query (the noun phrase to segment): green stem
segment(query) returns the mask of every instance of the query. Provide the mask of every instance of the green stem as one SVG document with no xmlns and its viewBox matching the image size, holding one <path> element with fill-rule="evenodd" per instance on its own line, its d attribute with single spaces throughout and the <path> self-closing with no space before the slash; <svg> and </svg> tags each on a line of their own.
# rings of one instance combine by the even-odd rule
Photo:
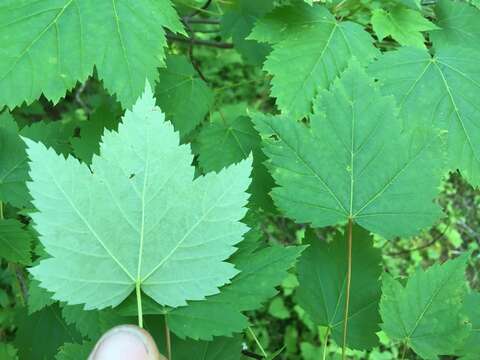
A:
<svg viewBox="0 0 480 360">
<path fill-rule="evenodd" d="M 262 354 L 265 358 L 268 357 L 268 356 L 255 334 L 251 328 L 252 327 L 248 327 L 248 329 L 255 342 L 259 348 Z"/>
<path fill-rule="evenodd" d="M 352 267 L 352 241 L 353 221 L 350 217 L 348 221 L 347 248 L 347 266 L 346 289 L 345 307 L 344 318 L 343 336 L 342 353 L 342 360 L 346 360 L 347 337 L 348 329 L 348 316 L 349 312 L 350 292 L 351 285 Z"/>
<path fill-rule="evenodd" d="M 0 219 L 3 220 L 4 218 L 3 207 L 3 203 L 4 202 L 0 201 Z"/>
<path fill-rule="evenodd" d="M 326 360 L 327 348 L 328 340 L 330 333 L 330 327 L 328 327 L 324 338 L 323 347 L 323 353 L 322 360 Z"/>
<path fill-rule="evenodd" d="M 401 360 L 404 360 L 407 352 L 408 347 L 406 342 L 405 344 L 404 342 L 403 347 L 403 348 Z"/>
<path fill-rule="evenodd" d="M 136 292 L 137 302 L 138 322 L 138 326 L 141 328 L 143 328 L 143 311 L 142 307 L 141 290 L 141 285 L 140 281 L 137 281 L 136 284 Z"/>
<path fill-rule="evenodd" d="M 167 360 L 172 360 L 171 341 L 170 331 L 168 326 L 167 317 L 165 313 L 164 317 L 165 335 L 166 348 L 167 356 Z"/>
</svg>

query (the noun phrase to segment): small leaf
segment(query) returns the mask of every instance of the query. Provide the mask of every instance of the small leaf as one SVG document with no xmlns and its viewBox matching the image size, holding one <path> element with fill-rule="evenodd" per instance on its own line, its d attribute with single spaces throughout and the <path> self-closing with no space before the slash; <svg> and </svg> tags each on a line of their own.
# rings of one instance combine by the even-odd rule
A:
<svg viewBox="0 0 480 360">
<path fill-rule="evenodd" d="M 33 239 L 31 233 L 25 229 L 23 224 L 16 220 L 12 219 L 6 219 L 4 220 L 0 220 L 0 257 L 5 259 L 8 261 L 25 265 L 29 265 L 31 262 L 31 248 Z"/>
<path fill-rule="evenodd" d="M 37 280 L 31 279 L 28 286 L 28 314 L 30 315 L 56 302 L 52 298 L 53 294 L 49 292 L 40 286 L 40 284 Z"/>
<path fill-rule="evenodd" d="M 382 40 L 389 35 L 401 45 L 425 48 L 425 40 L 423 34 L 420 32 L 439 29 L 438 27 L 422 16 L 420 12 L 400 6 L 398 6 L 389 11 L 386 11 L 382 9 L 374 9 L 371 21 L 374 30 L 380 40 Z"/>
<path fill-rule="evenodd" d="M 204 81 L 200 78 L 190 62 L 184 56 L 178 55 L 169 55 L 166 60 L 166 69 L 160 69 L 160 81 L 157 86 L 155 91 L 158 104 L 165 113 L 166 117 L 173 123 L 175 130 L 179 131 L 181 138 L 187 136 L 204 118 L 209 111 L 213 103 L 213 93 Z"/>
<path fill-rule="evenodd" d="M 240 102 L 239 104 L 224 106 L 219 111 L 212 114 L 209 124 L 204 126 L 199 133 L 193 146 L 194 152 L 199 155 L 199 165 L 204 172 L 209 172 L 213 171 L 217 172 L 226 167 L 247 158 L 251 152 L 253 156 L 252 182 L 248 191 L 252 194 L 250 199 L 250 203 L 267 211 L 273 211 L 273 205 L 269 193 L 273 185 L 273 180 L 267 170 L 263 162 L 267 159 L 261 150 L 261 140 L 258 134 L 254 128 L 251 119 L 247 115 L 247 111 L 246 104 Z M 221 145 L 221 151 L 218 150 Z"/>
<path fill-rule="evenodd" d="M 62 315 L 68 325 L 73 325 L 83 336 L 93 340 L 98 340 L 102 335 L 102 334 L 115 326 L 120 325 L 124 323 L 128 323 L 130 319 L 118 315 L 111 309 L 107 309 L 99 311 L 95 310 L 86 311 L 81 308 L 83 307 L 79 305 L 71 306 L 66 305 L 62 307 Z"/>
<path fill-rule="evenodd" d="M 16 319 L 17 329 L 14 343 L 18 350 L 19 358 L 23 360 L 51 360 L 57 352 L 58 348 L 66 342 L 79 342 L 82 338 L 72 326 L 68 326 L 62 319 L 58 305 L 51 305 L 31 315 L 27 316 L 26 309 L 20 310 Z"/>
<path fill-rule="evenodd" d="M 345 235 L 338 232 L 332 242 L 327 243 L 316 238 L 311 232 L 306 236 L 310 245 L 302 255 L 297 266 L 300 286 L 297 291 L 299 305 L 304 308 L 316 324 L 329 327 L 333 338 L 337 344 L 342 344 L 343 336 L 347 258 L 347 251 Z M 369 349 L 378 344 L 376 333 L 380 330 L 379 326 L 380 320 L 378 309 L 381 292 L 380 275 L 382 270 L 381 265 L 381 251 L 373 247 L 373 238 L 364 230 L 359 227 L 354 227 L 352 243 L 352 271 L 351 292 L 348 321 L 347 347 L 360 350 Z"/>
<path fill-rule="evenodd" d="M 7 111 L 0 115 L 0 201 L 7 202 L 17 207 L 24 207 L 29 205 L 31 198 L 29 194 L 25 183 L 29 179 L 28 174 L 28 161 L 25 149 L 25 145 L 18 135 L 18 127 L 13 118 Z"/>
<path fill-rule="evenodd" d="M 55 358 L 57 360 L 83 360 L 88 359 L 90 353 L 93 349 L 95 344 L 94 342 L 83 342 L 82 344 L 76 343 L 66 343 L 62 345 L 58 353 Z"/>
<path fill-rule="evenodd" d="M 422 357 L 429 359 L 436 359 L 438 355 L 453 355 L 468 334 L 468 329 L 465 325 L 461 313 L 463 299 L 467 289 L 465 279 L 466 256 L 462 256 L 456 259 L 448 261 L 441 265 L 436 264 L 424 271 L 419 269 L 408 279 L 405 286 L 387 274 L 383 275 L 382 299 L 380 305 L 380 311 L 383 322 L 382 328 L 391 339 L 397 341 L 403 341 Z"/>
<path fill-rule="evenodd" d="M 139 283 L 142 291 L 160 304 L 174 307 L 186 304 L 186 300 L 201 300 L 206 296 L 218 293 L 218 288 L 228 282 L 238 271 L 225 260 L 236 250 L 234 246 L 248 229 L 240 220 L 245 216 L 251 161 L 246 160 L 217 174 L 211 174 L 194 179 L 193 159 L 187 146 L 179 146 L 179 139 L 156 104 L 149 86 L 131 111 L 127 111 L 117 132 L 105 132 L 99 155 L 94 157 L 90 168 L 71 157 L 65 158 L 37 143 L 27 140 L 32 179 L 29 188 L 38 212 L 31 214 L 45 250 L 52 256 L 30 270 L 43 287 L 54 293 L 54 298 L 71 304 L 85 304 L 85 309 L 99 309 L 120 304 Z"/>
</svg>

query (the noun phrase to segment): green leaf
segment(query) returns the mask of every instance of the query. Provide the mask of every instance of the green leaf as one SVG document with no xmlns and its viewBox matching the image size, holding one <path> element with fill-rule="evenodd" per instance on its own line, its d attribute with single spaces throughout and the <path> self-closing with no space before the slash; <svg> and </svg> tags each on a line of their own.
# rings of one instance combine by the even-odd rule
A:
<svg viewBox="0 0 480 360">
<path fill-rule="evenodd" d="M 400 6 L 398 6 L 389 11 L 386 11 L 382 9 L 375 9 L 372 15 L 371 22 L 374 30 L 380 40 L 382 40 L 389 35 L 401 45 L 408 46 L 413 46 L 421 48 L 425 48 L 423 31 L 435 30 L 439 28 L 421 15 L 420 12 Z"/>
<path fill-rule="evenodd" d="M 209 111 L 213 103 L 214 94 L 207 85 L 198 75 L 192 65 L 185 56 L 177 55 L 169 55 L 166 60 L 166 69 L 160 69 L 160 81 L 156 88 L 156 95 L 158 104 L 165 113 L 166 117 L 173 123 L 175 130 L 179 131 L 182 138 L 189 134 L 204 118 Z"/>
<path fill-rule="evenodd" d="M 74 328 L 66 324 L 61 317 L 58 305 L 52 305 L 28 316 L 26 310 L 19 311 L 16 323 L 18 327 L 16 333 L 14 343 L 18 350 L 19 358 L 23 360 L 51 360 L 57 352 L 58 348 L 66 342 L 79 342 L 81 338 Z"/>
<path fill-rule="evenodd" d="M 237 163 L 242 160 L 247 158 L 251 152 L 260 148 L 260 139 L 250 119 L 246 114 L 246 104 L 226 105 L 217 112 L 213 113 L 209 124 L 203 127 L 197 137 L 197 144 L 194 149 L 199 155 L 199 165 L 207 172 L 213 171 L 217 172 L 229 165 Z M 223 151 L 218 151 L 220 146 Z"/>
<path fill-rule="evenodd" d="M 454 46 L 460 46 L 467 48 L 478 49 L 478 45 L 480 41 L 480 10 L 467 3 L 459 1 L 441 0 L 436 3 L 435 12 L 437 19 L 437 25 L 442 29 L 431 33 L 430 37 L 434 45 L 435 49 L 439 49 L 448 48 Z"/>
<path fill-rule="evenodd" d="M 4 220 L 0 220 L 0 257 L 8 261 L 25 265 L 29 265 L 31 262 L 31 248 L 33 239 L 31 233 L 25 229 L 22 223 L 14 219 L 6 219 Z"/>
<path fill-rule="evenodd" d="M 240 360 L 242 345 L 242 341 L 241 337 L 237 336 L 236 337 L 226 338 L 217 338 L 210 342 L 204 342 L 188 340 L 183 340 L 175 338 L 172 343 L 172 358 L 176 360 L 191 360 L 193 355 L 197 360 Z"/>
<path fill-rule="evenodd" d="M 448 130 L 448 167 L 452 170 L 459 169 L 463 177 L 474 186 L 480 186 L 480 128 L 479 124 L 480 110 L 476 105 L 478 99 L 477 94 L 480 90 L 480 73 L 478 65 L 480 61 L 480 52 L 460 47 L 439 49 L 433 59 L 426 50 L 410 48 L 403 48 L 397 51 L 387 53 L 370 67 L 370 73 L 379 80 L 384 94 L 392 94 L 396 97 L 400 110 L 400 117 L 404 119 L 405 128 L 410 129 L 419 126 L 435 126 L 442 129 Z"/>
<path fill-rule="evenodd" d="M 38 2 L 27 0 L 5 0 L 0 7 L 0 36 L 2 43 L 0 54 L 0 105 L 8 105 L 11 109 L 25 101 L 29 104 L 43 93 L 48 99 L 56 102 L 79 81 L 84 81 L 92 73 L 94 64 L 99 76 L 103 81 L 107 89 L 116 94 L 125 107 L 129 107 L 143 91 L 146 77 L 153 84 L 158 76 L 157 68 L 163 64 L 164 50 L 166 43 L 164 26 L 175 32 L 183 32 L 183 28 L 169 0 L 158 1 L 150 0 L 139 2 L 128 0 L 107 1 L 81 0 L 51 0 Z"/>
<path fill-rule="evenodd" d="M 436 359 L 438 355 L 452 355 L 469 332 L 463 321 L 461 313 L 463 299 L 467 289 L 465 279 L 466 256 L 462 256 L 456 259 L 448 261 L 441 265 L 436 264 L 424 271 L 420 268 L 410 277 L 405 285 L 385 273 L 383 277 L 382 296 L 380 304 L 380 311 L 383 322 L 382 328 L 392 340 L 404 342 L 423 358 Z"/>
<path fill-rule="evenodd" d="M 143 96 L 138 101 L 131 111 L 127 111 L 117 132 L 105 132 L 99 156 L 94 157 L 90 168 L 71 157 L 65 158 L 37 143 L 27 140 L 32 180 L 28 185 L 38 212 L 31 215 L 46 251 L 52 256 L 30 270 L 43 287 L 54 293 L 54 298 L 72 305 L 85 303 L 85 309 L 98 309 L 119 304 L 138 286 L 158 303 L 170 306 L 186 305 L 186 300 L 202 300 L 205 296 L 214 294 L 238 272 L 232 265 L 224 261 L 236 250 L 234 246 L 248 229 L 240 220 L 245 215 L 251 160 L 244 161 L 217 174 L 210 174 L 193 180 L 192 156 L 187 145 L 180 146 L 178 136 L 156 105 L 151 90 L 148 85 Z"/>
<path fill-rule="evenodd" d="M 79 137 L 73 137 L 70 141 L 75 156 L 85 163 L 90 164 L 94 154 L 99 155 L 101 138 L 105 130 L 117 130 L 121 111 L 117 103 L 113 103 L 113 101 L 108 101 L 101 104 L 91 115 L 88 120 L 79 123 Z"/>
<path fill-rule="evenodd" d="M 27 301 L 28 307 L 28 314 L 30 315 L 37 311 L 41 310 L 47 306 L 51 305 L 55 302 L 52 298 L 53 294 L 41 287 L 39 282 L 33 279 L 30 279 L 28 287 L 28 297 Z"/>
<path fill-rule="evenodd" d="M 21 136 L 42 143 L 46 146 L 54 149 L 58 153 L 65 155 L 72 153 L 71 141 L 74 134 L 77 122 L 70 119 L 64 119 L 66 120 L 50 121 L 52 122 L 40 121 L 36 122 L 28 126 L 23 127 L 20 132 Z"/>
<path fill-rule="evenodd" d="M 478 358 L 478 354 L 480 354 L 480 293 L 477 292 L 466 295 L 463 306 L 464 312 L 467 316 L 470 324 L 469 334 L 465 341 L 460 348 L 460 349 L 455 352 L 456 355 L 461 355 L 461 360 L 474 360 Z"/>
<path fill-rule="evenodd" d="M 304 116 L 311 112 L 312 102 L 317 93 L 318 89 L 328 88 L 335 78 L 347 67 L 349 59 L 354 56 L 366 63 L 377 55 L 378 51 L 373 45 L 371 36 L 359 25 L 348 21 L 340 22 L 322 6 L 312 6 L 302 3 L 292 6 L 281 7 L 276 9 L 257 24 L 249 38 L 275 43 L 273 49 L 264 64 L 264 69 L 273 76 L 271 93 L 276 99 L 277 105 L 282 112 L 296 118 Z"/>
<path fill-rule="evenodd" d="M 150 302 L 144 304 L 144 314 L 167 314 L 168 323 L 171 330 L 178 336 L 182 338 L 189 337 L 195 339 L 212 340 L 213 336 L 228 336 L 243 331 L 248 325 L 248 320 L 241 312 L 259 309 L 262 304 L 277 293 L 276 288 L 287 275 L 287 271 L 294 263 L 304 248 L 300 247 L 286 247 L 274 246 L 262 249 L 252 253 L 246 251 L 234 256 L 233 262 L 240 273 L 232 279 L 231 283 L 224 286 L 219 294 L 208 297 L 206 300 L 189 302 L 188 306 L 171 309 L 166 309 Z M 136 306 L 134 298 L 130 297 L 127 301 L 120 306 L 119 311 L 121 315 L 136 315 Z"/>
<path fill-rule="evenodd" d="M 249 323 L 241 312 L 256 310 L 266 301 L 277 293 L 275 287 L 279 285 L 286 276 L 288 269 L 292 266 L 304 248 L 300 247 L 287 247 L 273 246 L 258 251 L 252 254 L 236 258 L 234 262 L 240 273 L 233 279 L 231 283 L 222 288 L 220 294 L 207 298 L 207 301 L 191 302 L 189 306 L 175 309 L 168 314 L 169 324 L 174 332 L 181 337 L 209 340 L 213 336 L 230 336 L 234 333 L 243 331 Z"/>
<path fill-rule="evenodd" d="M 12 204 L 13 206 L 20 207 L 28 206 L 31 199 L 26 186 L 25 182 L 29 179 L 28 174 L 28 170 L 27 155 L 25 151 L 25 145 L 18 135 L 18 127 L 11 115 L 7 111 L 0 115 L 0 200 Z"/>
<path fill-rule="evenodd" d="M 223 106 L 219 111 L 212 114 L 209 124 L 203 127 L 197 137 L 193 147 L 194 152 L 199 155 L 199 164 L 205 173 L 213 171 L 217 172 L 226 167 L 247 158 L 252 152 L 253 158 L 252 181 L 249 191 L 252 195 L 249 201 L 269 212 L 273 207 L 271 200 L 268 194 L 273 186 L 273 181 L 264 164 L 263 163 L 266 159 L 261 150 L 261 140 L 253 126 L 251 119 L 247 116 L 247 111 L 246 104 L 240 102 L 239 104 Z M 218 151 L 220 145 L 223 151 Z"/>
<path fill-rule="evenodd" d="M 107 309 L 99 311 L 97 310 L 84 311 L 81 305 L 69 306 L 67 305 L 62 307 L 62 315 L 68 325 L 73 325 L 83 336 L 95 341 L 100 338 L 102 334 L 115 326 L 127 323 L 129 319 L 118 315 L 118 314 L 111 309 Z"/>
<path fill-rule="evenodd" d="M 0 359 L 11 360 L 18 360 L 17 351 L 11 344 L 4 343 L 0 343 Z"/>
<path fill-rule="evenodd" d="M 302 255 L 297 266 L 300 286 L 297 291 L 299 305 L 306 310 L 316 324 L 329 327 L 334 340 L 340 345 L 343 341 L 346 273 L 347 265 L 347 248 L 344 234 L 337 233 L 332 242 L 328 243 L 315 237 L 313 233 L 309 233 L 307 238 L 310 245 Z M 376 333 L 380 330 L 379 326 L 380 320 L 378 309 L 381 293 L 381 287 L 379 279 L 382 271 L 380 250 L 373 247 L 373 238 L 368 232 L 358 227 L 354 227 L 352 242 L 352 270 L 351 293 L 348 320 L 347 344 L 349 348 L 360 349 L 369 349 L 378 344 Z"/>
<path fill-rule="evenodd" d="M 60 349 L 58 353 L 55 358 L 57 360 L 83 360 L 88 359 L 90 353 L 94 347 L 95 343 L 93 342 L 85 342 L 81 344 L 77 343 L 65 343 Z"/>
<path fill-rule="evenodd" d="M 264 152 L 268 157 L 272 175 L 278 186 L 272 190 L 273 199 L 282 212 L 300 223 L 310 223 L 316 227 L 343 224 L 350 218 L 363 227 L 387 238 L 412 235 L 433 224 L 440 214 L 439 206 L 433 203 L 433 199 L 439 192 L 438 188 L 443 171 L 443 160 L 442 142 L 437 132 L 430 129 L 420 129 L 409 132 L 402 132 L 401 123 L 395 112 L 395 103 L 391 97 L 382 97 L 373 82 L 355 61 L 332 86 L 330 92 L 321 91 L 316 103 L 315 115 L 310 117 L 310 127 L 287 118 L 259 115 L 254 118 L 255 125 L 264 138 Z"/>
<path fill-rule="evenodd" d="M 256 64 L 261 64 L 271 49 L 269 45 L 265 44 L 261 44 L 254 40 L 250 39 L 246 39 L 253 27 L 255 22 L 261 17 L 273 9 L 274 4 L 273 0 L 264 0 L 260 1 L 252 0 L 241 0 L 243 1 L 226 2 L 225 8 L 223 16 L 221 17 L 220 30 L 223 37 L 227 38 L 231 37 L 235 48 L 247 61 Z"/>
</svg>

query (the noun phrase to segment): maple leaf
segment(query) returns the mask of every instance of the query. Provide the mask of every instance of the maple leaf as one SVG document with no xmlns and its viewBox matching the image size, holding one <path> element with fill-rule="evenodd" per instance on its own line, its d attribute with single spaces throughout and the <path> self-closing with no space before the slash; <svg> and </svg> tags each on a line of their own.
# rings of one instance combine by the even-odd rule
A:
<svg viewBox="0 0 480 360">
<path fill-rule="evenodd" d="M 94 65 L 108 90 L 116 94 L 125 107 L 131 106 L 143 90 L 146 77 L 152 84 L 158 78 L 157 68 L 163 64 L 164 50 L 166 42 L 164 26 L 175 32 L 184 33 L 183 27 L 170 1 L 145 0 L 140 2 L 129 0 L 102 1 L 86 0 L 50 0 L 38 2 L 27 0 L 5 0 L 0 4 L 0 37 L 3 41 L 0 55 L 0 105 L 6 105 L 12 108 L 24 102 L 30 103 L 43 93 L 49 99 L 56 102 L 79 81 L 84 81 L 92 73 Z"/>
<path fill-rule="evenodd" d="M 432 201 L 438 193 L 444 166 L 443 142 L 439 133 L 431 129 L 416 129 L 410 132 L 402 132 L 402 122 L 395 112 L 395 103 L 392 97 L 383 96 L 355 60 L 351 65 L 333 85 L 330 91 L 321 91 L 316 103 L 314 115 L 310 117 L 310 128 L 286 116 L 274 117 L 260 114 L 254 118 L 255 126 L 264 138 L 264 151 L 269 159 L 268 165 L 278 186 L 272 192 L 275 203 L 286 215 L 301 223 L 307 222 L 319 227 L 344 223 L 350 218 L 363 227 L 387 238 L 412 235 L 429 226 L 440 216 L 440 208 Z"/>
<path fill-rule="evenodd" d="M 261 41 L 272 43 L 273 49 L 264 64 L 264 69 L 273 76 L 271 94 L 277 98 L 276 102 L 281 111 L 295 118 L 304 116 L 310 113 L 312 102 L 318 90 L 327 88 L 342 71 L 346 68 L 351 57 L 355 56 L 363 62 L 367 62 L 377 55 L 377 49 L 372 45 L 373 40 L 367 32 L 359 25 L 349 21 L 338 22 L 330 12 L 322 6 L 311 6 L 304 3 L 300 3 L 293 6 L 285 6 L 277 8 L 258 21 L 249 37 Z"/>
<path fill-rule="evenodd" d="M 65 158 L 40 144 L 27 140 L 32 182 L 28 184 L 37 211 L 31 215 L 46 251 L 51 257 L 29 270 L 43 287 L 54 293 L 53 298 L 72 304 L 85 304 L 85 310 L 118 305 L 136 288 L 138 297 L 141 290 L 160 304 L 174 307 L 186 304 L 186 300 L 200 300 L 215 293 L 238 272 L 233 265 L 224 261 L 236 250 L 235 246 L 249 228 L 240 221 L 246 213 L 247 189 L 250 182 L 251 158 L 230 167 L 217 174 L 210 174 L 194 179 L 193 159 L 188 146 L 179 144 L 179 138 L 170 123 L 164 121 L 164 116 L 156 105 L 151 90 L 148 85 L 144 94 L 124 117 L 117 132 L 105 131 L 100 149 L 100 156 L 94 156 L 90 168 L 71 157 Z"/>
<path fill-rule="evenodd" d="M 331 243 L 327 243 L 316 238 L 313 234 L 309 233 L 306 241 L 310 245 L 300 258 L 297 266 L 298 272 L 299 287 L 297 291 L 299 305 L 308 312 L 316 324 L 328 327 L 334 339 L 338 344 L 342 343 L 343 335 L 346 279 L 347 255 L 344 234 L 337 233 Z M 349 348 L 362 349 L 369 349 L 378 344 L 378 338 L 376 334 L 379 330 L 380 318 L 378 308 L 381 292 L 381 285 L 379 280 L 382 270 L 381 265 L 381 251 L 373 247 L 373 239 L 368 232 L 356 226 L 353 231 L 352 266 L 353 275 L 351 286 L 350 308 L 348 318 L 348 327 L 347 344 Z"/>
<path fill-rule="evenodd" d="M 455 354 L 456 350 L 468 334 L 461 313 L 463 299 L 467 289 L 465 279 L 466 256 L 462 256 L 456 259 L 448 261 L 441 265 L 436 264 L 425 271 L 419 269 L 409 278 L 405 285 L 385 273 L 383 277 L 382 296 L 380 307 L 380 311 L 383 321 L 382 328 L 391 339 L 404 342 L 423 358 L 434 359 L 439 355 Z"/>
<path fill-rule="evenodd" d="M 480 128 L 479 123 L 480 109 L 475 105 L 478 100 L 476 95 L 480 89 L 480 73 L 477 66 L 480 61 L 480 51 L 461 47 L 451 47 L 439 49 L 432 58 L 427 50 L 407 47 L 387 53 L 381 57 L 369 67 L 371 74 L 378 79 L 383 93 L 395 96 L 400 110 L 400 116 L 404 121 L 404 129 L 411 129 L 420 126 L 435 126 L 440 129 L 448 130 L 447 137 L 448 167 L 452 170 L 459 169 L 463 177 L 474 186 L 480 186 Z"/>
</svg>

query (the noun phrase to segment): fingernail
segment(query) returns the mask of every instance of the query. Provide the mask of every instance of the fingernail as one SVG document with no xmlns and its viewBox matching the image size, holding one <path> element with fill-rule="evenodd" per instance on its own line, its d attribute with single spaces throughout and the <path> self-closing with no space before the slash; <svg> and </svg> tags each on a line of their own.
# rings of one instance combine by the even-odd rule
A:
<svg viewBox="0 0 480 360">
<path fill-rule="evenodd" d="M 154 342 L 150 335 L 145 331 L 137 326 L 129 325 L 122 325 L 114 328 L 104 334 L 95 347 L 90 357 L 90 360 L 155 360 L 159 359 L 159 354 Z"/>
</svg>

